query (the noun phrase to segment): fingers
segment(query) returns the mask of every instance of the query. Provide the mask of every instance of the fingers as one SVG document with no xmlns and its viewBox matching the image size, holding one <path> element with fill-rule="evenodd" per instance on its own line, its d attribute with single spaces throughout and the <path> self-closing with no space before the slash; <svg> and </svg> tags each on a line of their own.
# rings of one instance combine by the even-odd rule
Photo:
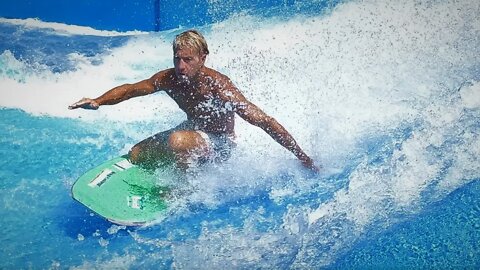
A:
<svg viewBox="0 0 480 270">
<path fill-rule="evenodd" d="M 72 110 L 78 108 L 80 103 L 78 102 L 77 102 L 73 104 L 67 107 L 69 108 L 67 109 Z"/>
<path fill-rule="evenodd" d="M 320 168 L 313 164 L 311 164 L 313 165 L 309 168 L 316 173 L 319 173 L 320 172 Z"/>
<path fill-rule="evenodd" d="M 320 171 L 320 170 L 316 165 L 312 163 L 312 164 L 305 165 L 306 167 L 316 173 L 319 173 Z"/>
<path fill-rule="evenodd" d="M 308 159 L 302 160 L 302 165 L 307 168 L 311 170 L 316 173 L 319 173 L 320 171 L 319 167 L 316 166 L 311 158 L 306 158 Z"/>
<path fill-rule="evenodd" d="M 90 109 L 96 110 L 99 106 L 98 103 L 91 99 L 87 98 L 82 98 L 81 100 L 69 106 L 68 109 L 70 109 L 70 110 L 79 108 Z"/>
<path fill-rule="evenodd" d="M 73 104 L 68 107 L 70 110 L 75 109 L 81 107 L 84 103 L 85 105 L 85 102 L 86 98 L 82 98 L 81 100 Z"/>
</svg>

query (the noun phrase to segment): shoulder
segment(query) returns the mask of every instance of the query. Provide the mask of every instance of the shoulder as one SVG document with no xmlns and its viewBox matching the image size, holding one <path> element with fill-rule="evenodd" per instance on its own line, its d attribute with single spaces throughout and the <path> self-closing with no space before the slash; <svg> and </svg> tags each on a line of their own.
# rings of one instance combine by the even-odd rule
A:
<svg viewBox="0 0 480 270">
<path fill-rule="evenodd" d="M 218 84 L 220 83 L 231 82 L 230 78 L 227 76 L 216 70 L 206 67 L 205 66 L 202 72 L 203 72 L 204 76 L 210 84 L 211 83 Z"/>
<path fill-rule="evenodd" d="M 230 78 L 224 74 L 216 70 L 209 68 L 205 68 L 203 72 L 206 83 L 213 91 L 219 94 L 234 90 L 234 91 L 238 91 L 238 90 L 235 86 Z"/>
<path fill-rule="evenodd" d="M 205 77 L 209 79 L 208 83 L 211 87 L 211 89 L 217 97 L 224 101 L 224 102 L 229 103 L 236 109 L 242 106 L 248 102 L 243 95 L 239 89 L 237 88 L 229 77 L 215 70 L 211 69 L 207 69 L 204 74 L 206 75 Z"/>
<path fill-rule="evenodd" d="M 149 79 L 152 84 L 159 90 L 164 90 L 162 89 L 170 88 L 173 84 L 175 80 L 175 73 L 173 68 L 172 68 L 160 71 L 155 74 Z"/>
</svg>

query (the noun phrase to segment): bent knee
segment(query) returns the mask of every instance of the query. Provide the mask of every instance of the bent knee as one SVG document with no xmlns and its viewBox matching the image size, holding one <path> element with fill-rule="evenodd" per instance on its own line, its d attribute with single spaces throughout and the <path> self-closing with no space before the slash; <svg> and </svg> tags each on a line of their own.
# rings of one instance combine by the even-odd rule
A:
<svg viewBox="0 0 480 270">
<path fill-rule="evenodd" d="M 130 150 L 128 154 L 129 155 L 129 159 L 131 163 L 136 164 L 140 162 L 141 160 L 140 156 L 142 151 L 141 147 L 138 145 L 134 145 Z"/>
<path fill-rule="evenodd" d="M 168 144 L 171 149 L 176 152 L 189 152 L 197 150 L 206 149 L 207 145 L 205 141 L 197 132 L 193 131 L 176 131 L 171 134 L 168 139 Z"/>
</svg>

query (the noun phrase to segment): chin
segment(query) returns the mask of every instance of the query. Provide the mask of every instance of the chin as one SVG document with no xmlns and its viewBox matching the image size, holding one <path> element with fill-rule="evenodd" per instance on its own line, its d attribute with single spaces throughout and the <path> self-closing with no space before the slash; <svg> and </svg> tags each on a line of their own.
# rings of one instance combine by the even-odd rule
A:
<svg viewBox="0 0 480 270">
<path fill-rule="evenodd" d="M 186 83 L 190 82 L 190 78 L 188 76 L 184 75 L 177 75 L 177 79 L 181 82 L 188 82 Z"/>
</svg>

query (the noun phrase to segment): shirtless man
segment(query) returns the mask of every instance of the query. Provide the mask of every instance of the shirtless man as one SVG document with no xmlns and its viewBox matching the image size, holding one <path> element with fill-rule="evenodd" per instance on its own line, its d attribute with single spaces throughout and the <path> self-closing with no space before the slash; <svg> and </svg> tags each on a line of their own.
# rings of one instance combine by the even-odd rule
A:
<svg viewBox="0 0 480 270">
<path fill-rule="evenodd" d="M 187 115 L 187 120 L 173 129 L 159 133 L 142 141 L 134 146 L 129 153 L 129 157 L 132 163 L 139 164 L 153 164 L 164 156 L 169 155 L 175 158 L 178 166 L 185 168 L 200 160 L 208 160 L 220 162 L 229 158 L 231 150 L 235 147 L 234 139 L 235 135 L 234 130 L 235 113 L 248 122 L 262 129 L 281 145 L 293 153 L 301 162 L 307 168 L 318 171 L 312 159 L 304 152 L 285 128 L 244 97 L 227 76 L 205 66 L 206 57 L 209 53 L 207 44 L 203 36 L 195 30 L 189 30 L 176 36 L 173 42 L 174 68 L 161 71 L 155 74 L 151 78 L 132 84 L 125 84 L 111 89 L 96 99 L 84 98 L 71 105 L 69 109 L 83 108 L 96 110 L 102 105 L 113 105 L 131 98 L 151 94 L 158 91 L 165 91 Z"/>
</svg>

